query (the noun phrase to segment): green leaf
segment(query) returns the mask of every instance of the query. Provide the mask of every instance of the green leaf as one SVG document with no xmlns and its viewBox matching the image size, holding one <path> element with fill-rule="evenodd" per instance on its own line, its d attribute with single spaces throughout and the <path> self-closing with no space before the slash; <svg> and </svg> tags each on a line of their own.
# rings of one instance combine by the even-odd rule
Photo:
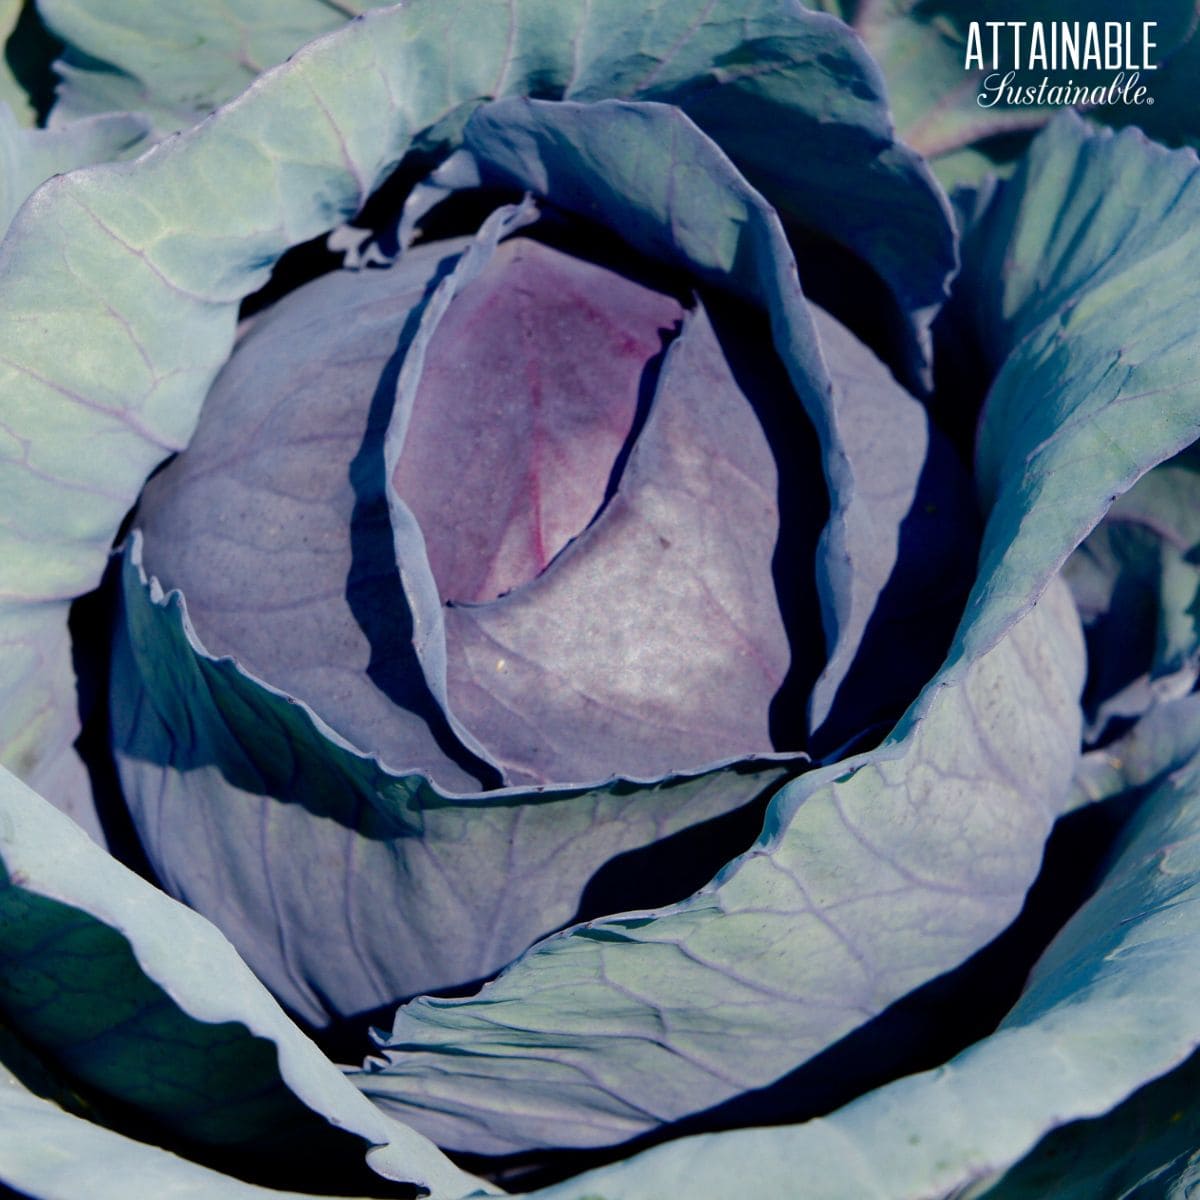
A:
<svg viewBox="0 0 1200 1200">
<path fill-rule="evenodd" d="M 1191 6 L 1180 5 L 1178 17 L 1172 6 L 1170 29 L 1179 17 L 1186 18 L 1186 31 L 1182 38 L 1173 37 L 1169 41 L 1158 35 L 1163 45 L 1159 53 L 1159 69 L 1149 78 L 1150 92 L 1154 99 L 1153 106 L 1133 107 L 1121 104 L 1100 107 L 1090 112 L 1090 116 L 1116 127 L 1134 124 L 1150 137 L 1170 145 L 1200 145 L 1200 123 L 1195 102 L 1194 82 L 1200 66 L 1200 14 Z M 1160 26 L 1169 24 L 1160 19 Z"/>
<path fill-rule="evenodd" d="M 51 176 L 81 167 L 128 157 L 143 147 L 149 130 L 144 118 L 131 114 L 114 114 L 86 119 L 51 130 L 21 129 L 8 109 L 0 104 L 0 160 L 4 168 L 0 176 L 0 230 L 6 229 L 18 208 L 35 188 Z"/>
<path fill-rule="evenodd" d="M 0 1065 L 0 1181 L 37 1200 L 70 1200 L 85 1195 L 95 1200 L 126 1200 L 130 1195 L 168 1197 L 178 1200 L 319 1200 L 314 1194 L 256 1186 L 116 1132 L 65 1111 L 24 1087 Z"/>
<path fill-rule="evenodd" d="M 154 1126 L 194 1143 L 251 1153 L 269 1170 L 273 1153 L 303 1172 L 335 1155 L 350 1176 L 364 1153 L 377 1173 L 464 1194 L 476 1185 L 419 1135 L 383 1117 L 348 1084 L 339 1070 L 293 1025 L 220 934 L 201 917 L 171 900 L 113 860 L 70 821 L 4 771 L 0 775 L 0 1005 L 10 1029 L 82 1086 L 138 1112 Z"/>
<path fill-rule="evenodd" d="M 999 186 L 965 241 L 960 295 L 997 370 L 981 419 L 976 450 L 976 477 L 990 515 L 980 556 L 979 575 L 951 659 L 992 643 L 1122 493 L 1150 468 L 1178 453 L 1200 435 L 1200 333 L 1195 329 L 1191 260 L 1200 263 L 1200 170 L 1191 152 L 1163 150 L 1131 130 L 1118 135 L 1091 130 L 1072 114 L 1064 114 L 1039 136 L 1015 177 Z"/>
<path fill-rule="evenodd" d="M 952 0 L 876 0 L 858 7 L 852 23 L 883 71 L 898 130 L 905 141 L 932 161 L 989 136 L 1041 127 L 1051 114 L 1046 108 L 1016 109 L 1005 106 L 984 109 L 975 101 L 987 72 L 965 69 L 967 20 L 983 17 L 978 8 Z M 985 53 L 990 60 L 990 39 Z M 1016 20 L 1031 14 L 1017 13 Z M 1007 4 L 1004 17 L 1014 5 Z M 1044 6 L 1038 15 L 1047 16 Z"/>
<path fill-rule="evenodd" d="M 513 14 L 531 53 L 523 82 L 504 80 L 482 95 L 523 94 L 591 101 L 613 96 L 678 104 L 714 137 L 784 216 L 831 234 L 873 264 L 913 319 L 919 355 L 927 350 L 927 328 L 956 262 L 944 204 L 922 159 L 894 139 L 878 70 L 839 23 L 780 0 L 707 4 L 610 0 L 594 13 L 580 0 L 547 5 L 526 0 Z M 43 15 L 70 48 L 58 68 L 64 78 L 55 114 L 58 120 L 117 110 L 149 111 L 161 134 L 187 127 L 235 95 L 302 44 L 361 12 L 380 7 L 381 0 L 276 0 L 269 7 L 240 1 L 212 8 L 174 0 L 41 0 Z M 499 3 L 484 11 L 481 29 L 444 2 L 447 19 L 439 52 L 467 61 L 507 14 Z M 820 170 L 813 170 L 812 151 L 780 153 L 781 144 L 822 142 Z M 903 221 L 876 220 L 880 203 L 905 213 Z M 580 51 L 567 63 L 561 51 L 573 40 Z"/>
<path fill-rule="evenodd" d="M 67 54 L 55 67 L 63 78 L 53 115 L 56 122 L 104 112 L 137 110 L 150 115 L 160 136 L 189 127 L 246 88 L 262 72 L 282 62 L 302 45 L 335 29 L 366 10 L 384 7 L 389 0 L 275 0 L 269 6 L 241 0 L 219 5 L 199 5 L 170 0 L 38 0 L 43 19 L 67 45 Z"/>
<path fill-rule="evenodd" d="M 36 607 L 8 607 L 0 596 L 0 645 L 4 646 L 9 672 L 5 689 L 7 703 L 0 718 L 0 749 L 19 775 L 55 794 L 58 803 L 103 842 L 84 769 L 71 744 L 79 730 L 74 675 L 62 607 L 51 617 Z M 5 106 L 0 103 L 0 232 L 4 231 L 27 196 L 49 177 L 83 166 L 129 156 L 143 146 L 149 128 L 142 117 L 125 114 L 88 118 L 56 130 L 23 129 Z M 15 472 L 38 470 L 31 446 L 12 425 L 0 430 L 0 492 L 7 500 Z"/>
<path fill-rule="evenodd" d="M 1110 718 L 1137 718 L 1155 702 L 1188 693 L 1196 681 L 1200 642 L 1197 620 L 1200 591 L 1200 458 L 1194 446 L 1146 474 L 1134 487 L 1117 499 L 1102 522 L 1067 561 L 1063 572 L 1079 606 L 1089 641 L 1089 680 L 1084 705 L 1089 718 L 1089 740 L 1098 740 Z"/>
<path fill-rule="evenodd" d="M 966 1192 L 964 1200 L 1037 1200 L 1051 1194 L 1058 1200 L 1084 1200 L 1112 1196 L 1127 1200 L 1188 1200 L 1200 1178 L 1200 1114 L 1194 1101 L 1200 1080 L 1200 1055 L 1194 1053 L 1182 1066 L 1144 1085 L 1105 1116 L 1076 1120 L 1052 1130 L 1028 1155 L 992 1184 L 988 1178 Z"/>
<path fill-rule="evenodd" d="M 1084 754 L 1081 759 L 1073 788 L 1072 807 L 1114 798 L 1130 790 L 1144 788 L 1183 766 L 1200 751 L 1200 696 L 1193 694 L 1154 704 L 1126 734 L 1101 748 Z"/>
<path fill-rule="evenodd" d="M 991 1200 L 1054 1196 L 1057 1200 L 1163 1195 L 1171 1178 L 1187 1175 L 1187 1158 L 1200 1139 L 1194 1098 L 1200 1060 L 1191 1056 L 1200 1042 L 1200 767 L 1196 762 L 1145 800 L 1095 893 L 1064 928 L 1035 968 L 1022 998 L 993 1034 L 934 1071 L 908 1077 L 861 1097 L 828 1116 L 793 1128 L 755 1129 L 682 1139 L 534 1193 L 543 1200 L 658 1200 L 663 1195 L 719 1200 L 739 1194 L 804 1200 L 919 1200 L 931 1196 L 988 1197 Z M 1164 1191 L 1125 1191 L 1164 1167 Z"/>
</svg>

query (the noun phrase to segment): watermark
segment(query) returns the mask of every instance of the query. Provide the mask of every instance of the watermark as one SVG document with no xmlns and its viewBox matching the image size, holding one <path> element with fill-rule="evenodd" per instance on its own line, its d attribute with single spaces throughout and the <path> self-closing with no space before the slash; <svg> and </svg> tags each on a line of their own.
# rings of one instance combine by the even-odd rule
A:
<svg viewBox="0 0 1200 1200">
<path fill-rule="evenodd" d="M 1156 21 L 1011 21 L 972 21 L 968 25 L 964 69 L 985 72 L 976 101 L 980 107 L 1013 106 L 1053 106 L 1152 105 L 1154 101 L 1142 73 L 1157 70 Z M 1077 82 L 1079 74 L 1089 77 Z"/>
</svg>

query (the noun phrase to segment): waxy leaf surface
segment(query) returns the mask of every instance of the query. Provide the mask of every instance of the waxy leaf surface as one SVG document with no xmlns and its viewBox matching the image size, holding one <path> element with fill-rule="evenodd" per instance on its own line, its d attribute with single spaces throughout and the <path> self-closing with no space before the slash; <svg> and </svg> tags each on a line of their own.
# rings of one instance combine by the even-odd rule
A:
<svg viewBox="0 0 1200 1200">
<path fill-rule="evenodd" d="M 393 555 L 384 488 L 382 438 L 391 415 L 396 380 L 426 296 L 459 255 L 463 240 L 419 249 L 389 271 L 334 272 L 293 293 L 256 319 L 210 391 L 196 435 L 186 452 L 147 485 L 138 511 L 146 568 L 167 590 L 182 590 L 197 634 L 212 654 L 233 656 L 244 668 L 311 706 L 344 737 L 396 768 L 420 770 L 449 788 L 470 791 L 483 786 L 445 729 L 405 634 L 407 607 Z"/>
<path fill-rule="evenodd" d="M 883 1086 L 823 1118 L 788 1128 L 744 1130 L 682 1139 L 534 1193 L 543 1200 L 650 1200 L 677 1194 L 708 1200 L 743 1192 L 766 1198 L 802 1196 L 807 1200 L 911 1200 L 963 1194 L 997 1200 L 1052 1196 L 1083 1200 L 1099 1196 L 1184 1196 L 1200 1134 L 1194 1108 L 1200 1021 L 1193 999 L 1200 984 L 1200 780 L 1195 759 L 1146 797 L 1093 895 L 1063 929 L 1034 970 L 1023 996 L 995 1032 L 937 1069 Z"/>
<path fill-rule="evenodd" d="M 645 403 L 653 365 L 685 316 L 679 301 L 616 273 L 523 237 L 497 246 L 483 272 L 455 295 L 426 345 L 410 411 L 398 412 L 403 441 L 390 482 L 420 524 L 440 598 L 445 602 L 485 603 L 535 579 L 591 522 L 603 506 Z"/>
<path fill-rule="evenodd" d="M 363 1100 L 331 1062 L 295 1027 L 215 928 L 118 864 L 72 823 L 5 771 L 0 777 L 0 947 L 3 1009 L 6 1022 L 26 1042 L 101 1097 L 131 1106 L 167 1130 L 194 1142 L 247 1150 L 269 1163 L 271 1154 L 344 1157 L 348 1174 L 368 1155 L 375 1169 L 388 1178 L 413 1180 L 464 1194 L 474 1183 L 417 1134 L 387 1119 Z"/>
<path fill-rule="evenodd" d="M 84 1194 L 97 1200 L 125 1200 L 129 1195 L 170 1196 L 179 1200 L 318 1200 L 312 1193 L 256 1186 L 122 1134 L 67 1111 L 25 1086 L 0 1065 L 0 1180 L 23 1194 L 45 1200 L 67 1200 Z"/>
<path fill-rule="evenodd" d="M 801 662 L 820 655 L 815 591 L 803 567 L 812 560 L 826 505 L 815 437 L 767 341 L 739 329 L 735 335 L 740 361 L 732 366 L 704 308 L 696 310 L 666 354 L 644 424 L 603 514 L 537 579 L 491 604 L 450 607 L 446 614 L 449 705 L 517 781 L 598 778 L 619 768 L 638 778 L 652 778 L 683 765 L 741 757 L 772 748 L 772 706 L 792 666 L 792 646 Z M 802 744 L 801 712 L 780 719 L 783 751 Z"/>
<path fill-rule="evenodd" d="M 1150 468 L 1180 452 L 1200 434 L 1200 336 L 1192 319 L 1191 262 L 1200 262 L 1200 169 L 1192 152 L 1163 150 L 1133 131 L 1096 133 L 1068 112 L 1038 137 L 1014 179 L 1001 183 L 965 238 L 963 296 L 997 371 L 981 417 L 976 450 L 976 480 L 989 517 L 982 544 L 979 572 L 951 657 L 969 656 L 989 644 L 1055 572 L 1119 496 Z"/>
</svg>

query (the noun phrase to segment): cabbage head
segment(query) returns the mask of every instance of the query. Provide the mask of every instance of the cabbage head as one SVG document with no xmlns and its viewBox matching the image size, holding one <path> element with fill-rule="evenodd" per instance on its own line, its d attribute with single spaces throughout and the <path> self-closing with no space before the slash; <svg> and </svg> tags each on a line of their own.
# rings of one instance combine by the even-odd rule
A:
<svg viewBox="0 0 1200 1200">
<path fill-rule="evenodd" d="M 1184 1197 L 1200 1184 L 1200 698 L 1200 196 L 1190 5 L 1163 4 L 1154 108 L 980 110 L 961 58 L 971 6 L 735 0 L 410 0 L 401 4 L 9 0 L 0 100 L 0 760 L 0 1185 L 31 1198 L 539 1195 L 553 1200 Z M 1012 18 L 1094 20 L 1092 8 L 1060 0 Z"/>
</svg>

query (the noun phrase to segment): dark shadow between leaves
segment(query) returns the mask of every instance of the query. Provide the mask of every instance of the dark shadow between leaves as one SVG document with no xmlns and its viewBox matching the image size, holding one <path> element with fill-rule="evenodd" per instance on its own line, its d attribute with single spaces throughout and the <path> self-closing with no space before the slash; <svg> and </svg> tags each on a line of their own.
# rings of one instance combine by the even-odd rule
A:
<svg viewBox="0 0 1200 1200">
<path fill-rule="evenodd" d="M 659 351 L 647 361 L 640 377 L 634 418 L 628 434 L 613 463 L 601 505 L 589 524 L 593 524 L 616 494 L 631 454 L 644 427 L 658 386 L 659 380 L 668 349 L 680 332 L 678 325 L 670 331 L 659 330 L 661 346 Z"/>
<path fill-rule="evenodd" d="M 266 283 L 243 299 L 239 311 L 239 321 L 253 316 L 296 289 L 322 275 L 342 268 L 344 255 L 328 248 L 329 233 L 325 232 L 286 251 L 276 262 Z M 398 249 L 395 237 L 396 215 L 411 188 L 425 176 L 435 163 L 430 156 L 414 152 L 372 195 L 352 221 L 355 227 L 369 232 L 385 256 L 394 257 Z M 475 229 L 489 210 L 473 225 L 465 226 L 445 235 L 452 236 Z"/>
<path fill-rule="evenodd" d="M 660 841 L 618 855 L 596 871 L 584 890 L 578 910 L 568 926 L 622 912 L 663 907 L 681 901 L 707 884 L 727 863 L 749 850 L 762 831 L 764 815 L 771 798 L 786 781 L 782 781 L 740 808 L 682 830 Z"/>
<path fill-rule="evenodd" d="M 81 728 L 75 747 L 86 768 L 97 818 L 112 856 L 157 887 L 159 882 L 144 852 L 124 799 L 110 745 L 109 696 L 112 632 L 115 627 L 120 566 L 119 559 L 109 561 L 99 588 L 75 600 L 71 606 L 68 625 L 72 644 L 72 655 Z"/>
<path fill-rule="evenodd" d="M 39 127 L 43 126 L 54 102 L 57 78 L 51 66 L 64 50 L 64 44 L 48 30 L 39 17 L 34 3 L 28 2 L 21 5 L 19 18 L 4 47 L 5 65 L 27 94 L 36 114 Z"/>
<path fill-rule="evenodd" d="M 945 659 L 974 580 L 982 526 L 967 475 L 948 444 L 939 438 L 933 445 L 921 472 L 911 506 L 900 526 L 896 562 L 869 618 L 853 661 L 835 697 L 829 715 L 811 741 L 810 751 L 816 760 L 825 761 L 853 741 L 856 753 L 867 749 L 878 736 L 888 732 Z M 875 738 L 863 740 L 864 731 L 874 731 Z"/>
<path fill-rule="evenodd" d="M 794 250 L 802 287 L 807 298 L 833 316 L 871 350 L 913 394 L 920 395 L 923 389 L 911 359 L 911 333 L 906 319 L 887 284 L 867 263 L 847 248 L 795 222 L 785 222 L 789 242 Z"/>
<path fill-rule="evenodd" d="M 731 860 L 749 849 L 762 830 L 764 814 L 771 798 L 786 781 L 782 779 L 743 807 L 683 829 L 659 841 L 616 855 L 594 873 L 584 889 L 576 913 L 560 929 L 617 913 L 662 907 L 683 900 L 704 886 Z M 371 1029 L 390 1029 L 397 1009 L 417 996 L 405 996 L 321 1028 L 312 1028 L 291 1014 L 330 1058 L 342 1063 L 359 1063 L 372 1051 Z M 463 998 L 475 995 L 498 974 L 499 970 L 490 975 L 426 993 L 439 998 Z"/>
<path fill-rule="evenodd" d="M 502 786 L 499 771 L 461 746 L 439 704 L 431 693 L 413 643 L 413 619 L 400 577 L 387 498 L 384 441 L 394 409 L 398 376 L 429 296 L 454 265 L 448 259 L 430 282 L 422 302 L 414 307 L 398 337 L 396 349 L 385 366 L 372 397 L 364 439 L 348 471 L 356 499 L 350 523 L 352 561 L 345 592 L 349 608 L 370 644 L 371 655 L 366 674 L 394 704 L 421 716 L 442 752 L 477 779 L 484 789 Z"/>
<path fill-rule="evenodd" d="M 752 404 L 776 462 L 779 532 L 770 567 L 779 610 L 784 622 L 790 654 L 790 667 L 770 703 L 769 726 L 772 749 L 783 753 L 805 749 L 807 725 L 806 710 L 811 689 L 825 663 L 826 650 L 815 578 L 816 547 L 829 515 L 829 503 L 816 433 L 770 340 L 765 315 L 758 309 L 722 295 L 705 293 L 703 299 L 724 354 L 739 388 Z"/>
<path fill-rule="evenodd" d="M 934 361 L 934 389 L 926 403 L 931 420 L 949 438 L 961 461 L 970 468 L 973 464 L 977 429 L 985 400 L 995 375 L 977 331 L 976 314 L 970 309 L 971 297 L 953 290 L 951 297 L 933 323 Z"/>
<path fill-rule="evenodd" d="M 1124 530 L 1129 536 L 1145 543 L 1145 554 L 1150 564 L 1145 574 L 1133 569 L 1123 570 L 1116 579 L 1106 610 L 1091 614 L 1084 613 L 1088 669 L 1083 694 L 1083 706 L 1086 720 L 1094 729 L 1107 703 L 1139 679 L 1148 678 L 1153 670 L 1160 617 L 1158 587 L 1159 558 L 1155 536 L 1136 526 Z M 1109 713 L 1092 745 L 1105 745 L 1126 730 L 1136 715 L 1127 709 L 1119 713 Z M 1152 690 L 1146 687 L 1145 702 L 1150 703 Z"/>
</svg>

